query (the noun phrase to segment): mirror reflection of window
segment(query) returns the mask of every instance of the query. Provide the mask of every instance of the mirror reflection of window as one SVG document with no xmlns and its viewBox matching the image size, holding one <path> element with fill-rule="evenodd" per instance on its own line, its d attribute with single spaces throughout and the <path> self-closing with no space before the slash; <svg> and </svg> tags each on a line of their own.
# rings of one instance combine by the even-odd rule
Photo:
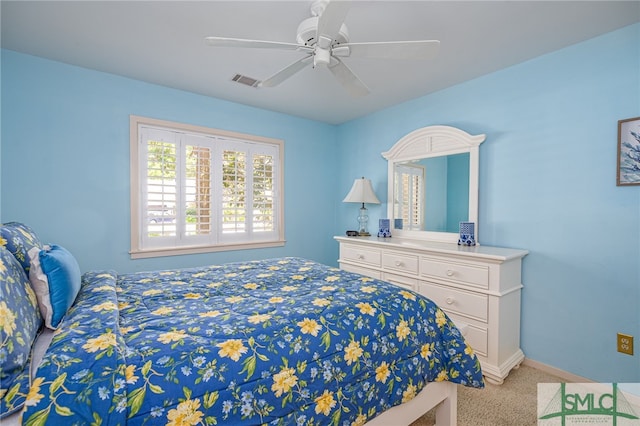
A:
<svg viewBox="0 0 640 426">
<path fill-rule="evenodd" d="M 459 222 L 468 220 L 469 204 L 469 152 L 444 156 L 437 156 L 395 164 L 394 213 L 394 219 L 402 219 L 404 230 L 458 233 Z"/>
<path fill-rule="evenodd" d="M 396 186 L 395 195 L 396 193 L 394 218 L 401 218 L 403 221 L 403 229 L 410 230 L 424 230 L 424 197 L 425 167 L 420 164 L 397 164 L 395 178 Z"/>
</svg>

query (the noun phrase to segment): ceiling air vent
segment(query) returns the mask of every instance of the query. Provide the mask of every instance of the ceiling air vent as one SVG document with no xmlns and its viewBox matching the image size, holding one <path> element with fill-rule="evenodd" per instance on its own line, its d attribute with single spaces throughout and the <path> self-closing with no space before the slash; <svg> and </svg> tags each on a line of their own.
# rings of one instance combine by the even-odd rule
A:
<svg viewBox="0 0 640 426">
<path fill-rule="evenodd" d="M 252 87 L 256 87 L 259 85 L 260 81 L 249 77 L 238 74 L 236 74 L 232 79 L 232 81 L 245 85 Z"/>
</svg>

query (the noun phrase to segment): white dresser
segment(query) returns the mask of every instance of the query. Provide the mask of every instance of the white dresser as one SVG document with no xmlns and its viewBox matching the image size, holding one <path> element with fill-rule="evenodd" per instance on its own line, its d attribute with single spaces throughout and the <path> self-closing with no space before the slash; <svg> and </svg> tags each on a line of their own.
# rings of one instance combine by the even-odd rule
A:
<svg viewBox="0 0 640 426">
<path fill-rule="evenodd" d="M 490 382 L 500 384 L 513 368 L 518 367 L 524 358 L 520 345 L 521 265 L 522 258 L 529 252 L 522 250 L 483 246 L 462 247 L 456 244 L 394 238 L 360 237 L 337 237 L 340 247 L 339 265 L 341 269 L 388 281 L 400 286 L 414 290 L 436 302 L 458 326 L 480 360 L 485 378 Z"/>
</svg>

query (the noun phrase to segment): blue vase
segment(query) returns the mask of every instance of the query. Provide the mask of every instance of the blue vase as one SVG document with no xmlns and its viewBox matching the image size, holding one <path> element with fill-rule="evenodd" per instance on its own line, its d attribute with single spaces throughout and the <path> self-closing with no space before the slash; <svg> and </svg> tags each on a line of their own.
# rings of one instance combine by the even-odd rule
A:
<svg viewBox="0 0 640 426">
<path fill-rule="evenodd" d="M 476 245 L 475 238 L 475 226 L 474 222 L 459 222 L 459 234 L 458 245 L 474 246 Z"/>
</svg>

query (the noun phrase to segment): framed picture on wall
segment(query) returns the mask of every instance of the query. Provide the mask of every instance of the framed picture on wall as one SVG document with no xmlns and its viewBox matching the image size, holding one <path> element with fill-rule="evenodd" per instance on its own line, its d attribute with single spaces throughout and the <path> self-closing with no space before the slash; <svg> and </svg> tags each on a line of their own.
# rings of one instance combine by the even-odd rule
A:
<svg viewBox="0 0 640 426">
<path fill-rule="evenodd" d="M 632 185 L 640 185 L 640 117 L 637 117 L 618 121 L 618 146 L 617 169 L 617 186 Z"/>
</svg>

